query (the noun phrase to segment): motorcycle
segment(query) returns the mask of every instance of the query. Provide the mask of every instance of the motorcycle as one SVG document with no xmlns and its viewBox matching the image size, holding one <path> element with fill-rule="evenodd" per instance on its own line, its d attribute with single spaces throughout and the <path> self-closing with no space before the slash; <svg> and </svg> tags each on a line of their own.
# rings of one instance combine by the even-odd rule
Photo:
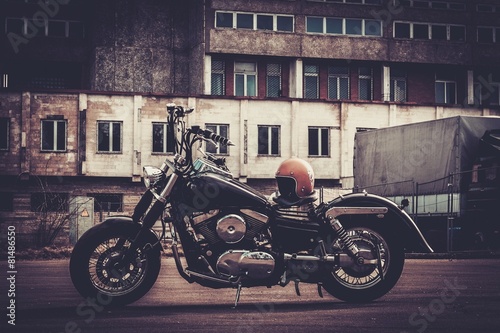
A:
<svg viewBox="0 0 500 333">
<path fill-rule="evenodd" d="M 201 146 L 203 141 L 221 145 L 232 145 L 231 141 L 199 126 L 186 127 L 185 117 L 194 109 L 167 104 L 167 123 L 175 145 L 175 157 L 166 159 L 161 167 L 145 166 L 143 180 L 146 188 L 131 217 L 118 216 L 109 218 L 85 232 L 75 245 L 70 261 L 70 275 L 75 288 L 84 297 L 109 297 L 108 305 L 122 306 L 138 300 L 152 288 L 160 271 L 162 240 L 168 239 L 178 273 L 187 281 L 211 288 L 233 288 L 237 291 L 233 306 L 237 307 L 242 287 L 285 286 L 293 281 L 297 295 L 300 295 L 299 282 L 316 284 L 319 296 L 323 298 L 323 289 L 336 298 L 348 302 L 366 302 L 382 297 L 395 286 L 403 270 L 406 251 L 433 252 L 413 221 L 400 206 L 385 198 L 364 192 L 345 195 L 328 202 L 317 203 L 317 193 L 314 189 L 314 174 L 308 162 L 295 158 L 284 161 L 276 173 L 278 191 L 269 198 L 234 178 L 228 169 L 224 158 L 202 151 Z M 151 229 L 157 222 L 161 222 L 162 231 L 157 233 Z"/>
</svg>

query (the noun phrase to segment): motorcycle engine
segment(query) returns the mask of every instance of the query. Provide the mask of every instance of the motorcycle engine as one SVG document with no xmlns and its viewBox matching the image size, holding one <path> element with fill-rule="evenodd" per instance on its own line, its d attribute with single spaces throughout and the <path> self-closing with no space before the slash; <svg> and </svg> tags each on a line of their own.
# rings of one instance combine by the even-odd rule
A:
<svg viewBox="0 0 500 333">
<path fill-rule="evenodd" d="M 264 279 L 268 277 L 273 273 L 275 265 L 275 258 L 270 254 L 265 252 L 257 251 L 257 252 L 241 250 L 229 250 L 221 255 L 218 260 L 216 266 L 219 274 L 229 276 L 239 276 L 243 275 L 253 279 Z"/>
<path fill-rule="evenodd" d="M 246 241 L 253 243 L 255 238 L 266 226 L 268 219 L 266 215 L 247 209 L 242 210 L 227 212 L 216 210 L 201 214 L 193 217 L 194 227 L 196 233 L 202 236 L 206 240 L 208 244 L 218 246 L 222 243 L 228 245 L 232 245 Z"/>
</svg>

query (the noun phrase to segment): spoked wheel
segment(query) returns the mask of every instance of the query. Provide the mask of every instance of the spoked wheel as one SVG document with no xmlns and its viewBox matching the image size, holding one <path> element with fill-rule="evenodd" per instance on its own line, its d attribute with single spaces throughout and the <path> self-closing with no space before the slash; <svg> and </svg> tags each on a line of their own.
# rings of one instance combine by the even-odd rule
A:
<svg viewBox="0 0 500 333">
<path fill-rule="evenodd" d="M 324 289 L 335 297 L 348 302 L 367 302 L 378 298 L 386 294 L 397 282 L 402 272 L 404 264 L 404 250 L 400 242 L 394 237 L 390 237 L 385 233 L 374 228 L 363 226 L 346 227 L 346 231 L 360 251 L 358 260 L 352 260 L 348 263 L 334 269 L 329 273 L 323 282 Z M 341 247 L 340 241 L 337 239 L 331 245 L 335 251 L 339 251 Z"/>
<path fill-rule="evenodd" d="M 115 306 L 126 305 L 142 297 L 148 292 L 155 282 L 160 269 L 160 258 L 158 248 L 151 247 L 158 240 L 152 234 L 149 242 L 144 242 L 134 253 L 131 260 L 124 262 L 122 258 L 131 245 L 131 241 L 137 232 L 136 227 L 125 225 L 119 225 L 92 233 L 83 235 L 75 247 L 71 257 L 70 266 L 71 277 L 74 285 L 82 296 L 96 298 L 101 301 L 102 305 Z"/>
</svg>

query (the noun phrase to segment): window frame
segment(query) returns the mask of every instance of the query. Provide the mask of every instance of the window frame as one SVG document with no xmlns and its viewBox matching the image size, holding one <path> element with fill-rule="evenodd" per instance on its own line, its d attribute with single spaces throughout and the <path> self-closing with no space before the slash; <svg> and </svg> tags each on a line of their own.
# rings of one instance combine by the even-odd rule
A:
<svg viewBox="0 0 500 333">
<path fill-rule="evenodd" d="M 394 69 L 395 68 L 391 68 L 390 73 L 390 95 L 389 100 L 393 102 L 403 102 L 403 103 L 408 101 L 408 84 L 407 79 L 408 77 L 406 71 L 405 71 L 404 75 L 393 75 Z M 404 99 L 402 100 L 396 100 L 396 88 L 398 88 L 397 82 L 404 82 Z"/>
<path fill-rule="evenodd" d="M 331 156 L 331 128 L 323 126 L 308 126 L 308 157 L 315 158 L 327 158 Z M 311 146 L 312 142 L 311 143 L 312 136 L 311 138 L 312 131 L 317 131 L 314 139 L 316 139 L 318 154 L 312 154 L 311 150 Z M 327 132 L 326 141 L 326 149 L 327 153 L 324 155 L 324 149 L 323 135 L 325 130 Z"/>
<path fill-rule="evenodd" d="M 214 27 L 220 29 L 241 29 L 259 31 L 269 31 L 291 33 L 295 32 L 295 15 L 279 14 L 260 12 L 256 13 L 252 12 L 236 11 L 224 11 L 216 10 L 215 15 Z M 273 26 L 272 30 L 268 29 L 258 28 L 258 17 L 260 16 L 272 17 L 273 22 L 272 25 Z M 238 15 L 252 15 L 252 28 L 238 26 Z M 231 26 L 222 26 L 218 24 L 218 14 L 232 14 Z M 279 18 L 283 18 L 292 19 L 292 29 L 290 30 L 280 29 Z"/>
<path fill-rule="evenodd" d="M 312 15 L 310 16 L 306 16 L 306 34 L 315 34 L 330 35 L 341 36 L 358 37 L 379 38 L 383 37 L 383 25 L 381 20 L 377 20 L 373 18 L 361 18 L 339 17 L 330 17 L 316 16 Z M 357 21 L 361 21 L 361 29 L 360 33 L 347 33 L 348 25 L 348 20 Z M 341 20 L 342 32 L 330 32 L 328 28 L 328 20 Z M 313 19 L 318 19 L 322 20 L 322 31 L 309 31 L 309 21 Z M 379 22 L 379 28 L 380 34 L 378 35 L 371 33 L 367 33 L 367 22 Z"/>
<path fill-rule="evenodd" d="M 224 60 L 218 59 L 212 59 L 211 62 L 211 95 L 216 96 L 225 96 L 226 94 L 226 63 Z M 214 78 L 217 74 L 218 75 L 222 78 L 220 85 L 221 83 L 220 90 L 220 94 L 214 93 Z M 214 63 L 217 63 L 216 62 L 221 64 L 222 69 L 214 69 Z"/>
<path fill-rule="evenodd" d="M 69 193 L 63 192 L 35 192 L 31 193 L 30 200 L 30 208 L 31 212 L 53 212 L 51 213 L 60 212 L 69 212 Z M 43 208 L 43 204 L 47 204 L 45 208 Z M 35 204 L 40 204 L 36 207 Z"/>
<path fill-rule="evenodd" d="M 10 118 L 6 117 L 0 117 L 0 135 L 2 135 L 2 140 L 0 140 L 0 144 L 1 143 L 5 140 L 5 146 L 0 146 L 0 151 L 10 151 L 10 140 L 11 122 Z"/>
<path fill-rule="evenodd" d="M 234 64 L 234 96 L 241 97 L 254 97 L 258 96 L 258 66 L 257 62 L 253 62 L 235 61 Z M 254 71 L 247 71 L 245 70 L 241 71 L 236 69 L 237 64 L 253 64 L 254 67 Z M 239 86 L 237 80 L 237 76 L 243 76 L 243 95 L 237 94 Z M 254 89 L 253 94 L 249 94 L 248 78 L 254 76 Z"/>
<path fill-rule="evenodd" d="M 341 66 L 331 65 L 329 66 L 328 67 L 328 99 L 337 100 L 349 100 L 350 98 L 350 70 L 349 66 Z M 336 97 L 332 97 L 330 93 L 331 93 L 331 79 L 335 79 L 336 81 L 337 86 Z M 342 79 L 347 79 L 347 97 L 343 98 L 341 95 L 342 89 Z M 330 73 L 330 69 L 335 67 L 340 68 L 345 68 L 347 69 L 347 73 L 341 73 L 343 74 L 335 73 Z"/>
<path fill-rule="evenodd" d="M 436 77 L 435 84 L 435 103 L 438 104 L 443 104 L 452 105 L 457 104 L 457 81 L 453 80 L 445 79 L 437 79 Z M 437 95 L 438 84 L 443 84 L 444 88 L 443 92 L 444 94 L 443 98 L 443 102 L 438 101 L 438 93 Z M 448 85 L 451 85 L 449 84 L 453 84 L 453 89 L 454 101 L 448 101 Z"/>
<path fill-rule="evenodd" d="M 257 146 L 257 156 L 262 157 L 266 156 L 269 157 L 281 157 L 281 125 L 257 125 L 257 134 L 258 139 Z M 261 128 L 267 128 L 267 147 L 266 149 L 267 153 L 260 153 L 261 142 L 260 131 Z M 277 128 L 277 153 L 273 153 L 273 135 L 272 130 Z"/>
<path fill-rule="evenodd" d="M 304 63 L 303 66 L 303 98 L 306 99 L 319 99 L 320 97 L 320 66 L 315 64 L 308 64 Z M 315 84 L 316 96 L 312 97 L 309 97 L 307 93 L 308 91 L 308 87 L 306 78 L 315 78 Z M 318 70 L 317 71 L 313 73 L 314 72 L 307 72 L 306 69 L 307 66 L 314 67 Z"/>
<path fill-rule="evenodd" d="M 282 90 L 283 81 L 282 83 L 283 76 L 282 78 L 282 64 L 280 63 L 267 63 L 266 66 L 266 97 L 276 98 L 281 97 L 282 97 L 283 93 Z M 269 79 L 272 78 L 278 78 L 279 82 L 279 88 L 276 94 L 276 97 L 275 95 L 270 93 L 270 86 Z M 276 73 L 274 72 L 270 73 L 270 66 L 271 66 L 274 65 L 278 67 L 278 71 Z"/>
<path fill-rule="evenodd" d="M 42 152 L 57 153 L 62 153 L 67 152 L 68 126 L 66 119 L 42 119 L 40 123 L 40 149 Z M 44 123 L 52 123 L 52 148 L 44 148 L 44 144 L 46 140 L 44 140 L 45 135 Z M 60 150 L 59 143 L 59 130 L 60 132 L 59 124 L 64 124 L 64 148 Z"/>
<path fill-rule="evenodd" d="M 152 154 L 157 155 L 167 155 L 175 153 L 175 141 L 169 142 L 174 139 L 171 133 L 167 122 L 152 122 L 152 145 L 151 150 Z M 162 147 L 161 151 L 155 151 L 155 126 L 162 126 L 162 141 L 161 143 Z M 169 145 L 171 149 L 169 151 Z"/>
<path fill-rule="evenodd" d="M 87 197 L 92 197 L 94 200 L 94 213 L 107 212 L 112 213 L 110 212 L 116 213 L 124 211 L 124 193 L 87 193 Z M 103 199 L 110 197 L 120 198 L 116 201 L 107 201 Z M 103 210 L 103 203 L 107 203 L 108 209 Z M 111 209 L 113 204 L 118 205 L 116 209 Z"/>
<path fill-rule="evenodd" d="M 100 154 L 123 154 L 123 121 L 111 120 L 97 120 L 97 134 L 96 132 L 97 139 L 97 143 L 96 141 L 97 148 L 96 152 Z M 99 150 L 100 140 L 100 134 L 99 125 L 105 123 L 109 124 L 110 133 L 108 138 L 109 150 Z M 119 124 L 120 128 L 120 137 L 119 141 L 120 150 L 113 150 L 114 144 L 113 138 L 114 136 L 114 124 Z"/>
<path fill-rule="evenodd" d="M 358 68 L 358 100 L 365 101 L 373 101 L 374 99 L 374 78 L 373 67 L 371 66 L 362 66 Z M 369 93 L 370 95 L 368 99 L 362 99 L 361 96 L 361 82 L 367 80 L 369 80 L 370 84 Z M 368 69 L 370 70 L 370 74 L 362 74 L 361 71 L 363 69 Z"/>
<path fill-rule="evenodd" d="M 229 135 L 230 125 L 230 124 L 223 123 L 225 124 L 215 123 L 206 123 L 205 128 L 210 130 L 214 133 L 218 135 L 228 138 L 226 139 L 230 139 Z M 213 143 L 209 142 L 205 142 L 205 151 L 216 155 L 222 155 L 227 156 L 231 155 L 229 150 L 230 148 L 231 147 L 220 144 L 214 145 Z M 227 135 L 221 135 L 221 127 L 226 127 L 226 131 Z M 215 151 L 211 151 L 213 146 L 214 150 Z M 215 131 L 211 128 L 215 128 Z"/>
<path fill-rule="evenodd" d="M 436 23 L 423 22 L 403 21 L 393 21 L 393 32 L 392 37 L 395 39 L 409 39 L 421 41 L 453 42 L 460 43 L 466 42 L 466 36 L 467 34 L 465 25 L 456 24 Z M 415 26 L 425 26 L 427 29 L 427 38 L 415 37 Z M 445 31 L 446 37 L 445 39 L 438 39 L 434 37 L 436 35 L 433 29 L 440 27 L 445 27 L 446 33 Z M 406 36 L 402 37 L 398 37 L 397 34 L 401 32 L 400 29 L 398 32 L 397 25 L 404 26 L 409 25 L 409 37 Z M 452 28 L 460 28 L 462 32 L 459 34 L 463 37 L 456 39 L 452 38 Z"/>
</svg>

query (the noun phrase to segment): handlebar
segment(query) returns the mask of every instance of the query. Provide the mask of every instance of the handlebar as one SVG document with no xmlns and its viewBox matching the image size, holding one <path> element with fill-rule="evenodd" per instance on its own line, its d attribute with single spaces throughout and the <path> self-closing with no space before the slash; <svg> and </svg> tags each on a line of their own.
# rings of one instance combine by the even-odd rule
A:
<svg viewBox="0 0 500 333">
<path fill-rule="evenodd" d="M 196 134 L 201 136 L 206 139 L 211 140 L 217 143 L 227 146 L 233 146 L 234 144 L 229 139 L 216 134 L 211 131 L 207 129 L 203 130 L 198 126 L 192 126 L 191 131 Z"/>
</svg>

